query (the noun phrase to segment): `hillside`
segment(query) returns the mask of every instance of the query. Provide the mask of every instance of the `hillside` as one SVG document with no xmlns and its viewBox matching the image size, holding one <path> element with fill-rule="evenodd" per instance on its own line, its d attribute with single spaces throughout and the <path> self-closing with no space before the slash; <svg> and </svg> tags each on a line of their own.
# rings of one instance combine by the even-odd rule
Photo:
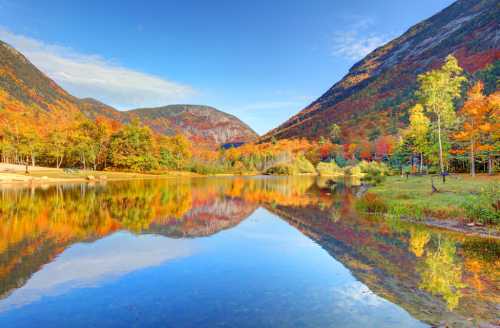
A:
<svg viewBox="0 0 500 328">
<path fill-rule="evenodd" d="M 76 126 L 87 118 L 93 120 L 100 118 L 109 120 L 118 125 L 130 122 L 135 117 L 158 133 L 169 135 L 180 133 L 185 135 L 197 144 L 207 147 L 214 148 L 221 144 L 231 142 L 246 142 L 254 140 L 258 137 L 254 131 L 236 117 L 207 106 L 183 105 L 174 105 L 157 108 L 141 109 L 130 111 L 121 111 L 91 98 L 78 99 L 67 92 L 34 66 L 25 56 L 4 42 L 0 41 L 0 128 L 11 129 L 21 129 L 25 131 L 36 131 L 42 135 L 56 129 Z"/>
<path fill-rule="evenodd" d="M 127 111 L 119 111 L 94 99 L 88 98 L 79 100 L 80 106 L 84 114 L 89 118 L 94 120 L 98 117 L 103 117 L 123 123 L 127 123 L 135 119 L 137 119 L 154 130 L 157 133 L 165 135 L 174 135 L 178 133 L 185 135 L 193 142 L 203 146 L 213 148 L 225 143 L 240 142 L 247 142 L 256 140 L 258 136 L 251 128 L 234 116 L 218 110 L 212 107 L 199 105 L 172 105 L 154 108 L 144 108 Z"/>
<path fill-rule="evenodd" d="M 432 17 L 410 28 L 405 34 L 378 48 L 352 67 L 347 75 L 314 102 L 284 123 L 266 134 L 262 139 L 300 137 L 315 138 L 328 134 L 328 128 L 333 123 L 339 124 L 343 129 L 344 140 L 367 137 L 372 138 L 382 134 L 393 134 L 408 120 L 408 109 L 413 101 L 414 92 L 417 86 L 416 75 L 440 65 L 448 54 L 453 53 L 458 59 L 460 64 L 468 74 L 481 74 L 480 70 L 490 70 L 489 75 L 493 75 L 491 88 L 496 88 L 495 82 L 498 78 L 498 68 L 500 56 L 500 36 L 498 27 L 500 22 L 500 6 L 497 0 L 460 0 Z M 494 72 L 492 67 L 492 63 L 497 67 Z"/>
<path fill-rule="evenodd" d="M 246 142 L 256 140 L 258 136 L 251 128 L 234 116 L 220 111 L 214 108 L 208 106 L 190 105 L 172 105 L 164 107 L 138 109 L 127 112 L 133 117 L 138 117 L 144 124 L 149 126 L 158 133 L 169 135 L 177 133 L 181 133 L 185 135 L 193 141 L 199 143 L 213 145 L 218 145 L 231 142 Z"/>
<path fill-rule="evenodd" d="M 21 128 L 37 130 L 41 133 L 46 132 L 48 126 L 64 126 L 76 124 L 86 119 L 80 110 L 78 99 L 69 94 L 40 71 L 21 54 L 4 42 L 0 41 L 0 128 L 22 129 Z"/>
</svg>

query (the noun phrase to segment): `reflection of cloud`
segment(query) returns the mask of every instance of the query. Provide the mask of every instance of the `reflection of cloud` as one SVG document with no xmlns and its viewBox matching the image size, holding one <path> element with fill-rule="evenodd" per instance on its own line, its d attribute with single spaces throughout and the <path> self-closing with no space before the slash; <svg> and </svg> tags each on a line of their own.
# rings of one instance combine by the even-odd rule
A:
<svg viewBox="0 0 500 328">
<path fill-rule="evenodd" d="M 338 299 L 341 299 L 344 306 L 348 307 L 352 307 L 361 302 L 365 306 L 378 307 L 387 304 L 386 301 L 375 294 L 366 286 L 360 282 L 356 281 L 348 285 L 344 285 L 336 290 L 335 288 L 335 294 L 342 296 Z"/>
<path fill-rule="evenodd" d="M 6 299 L 0 302 L 0 312 L 31 303 L 43 297 L 63 294 L 75 288 L 81 288 L 97 286 L 107 280 L 119 277 L 131 272 L 150 267 L 159 265 L 169 260 L 189 255 L 193 252 L 192 245 L 186 240 L 171 239 L 159 236 L 147 235 L 135 236 L 128 233 L 118 233 L 90 244 L 78 244 L 67 250 L 53 262 L 43 267 L 41 271 L 34 274 L 24 286 L 14 292 Z"/>
<path fill-rule="evenodd" d="M 22 53 L 42 71 L 77 97 L 92 97 L 111 105 L 122 107 L 153 107 L 183 101 L 195 94 L 194 90 L 189 86 L 131 69 L 119 66 L 99 56 L 78 53 L 67 47 L 50 44 L 22 35 L 15 34 L 0 27 L 0 39 L 10 44 Z"/>
</svg>

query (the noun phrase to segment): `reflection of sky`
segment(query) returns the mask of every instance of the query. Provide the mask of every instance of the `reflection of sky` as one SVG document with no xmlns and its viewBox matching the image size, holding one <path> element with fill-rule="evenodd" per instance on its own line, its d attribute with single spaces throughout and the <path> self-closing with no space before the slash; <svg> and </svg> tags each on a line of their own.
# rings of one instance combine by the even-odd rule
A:
<svg viewBox="0 0 500 328">
<path fill-rule="evenodd" d="M 239 225 L 206 238 L 183 240 L 174 240 L 159 236 L 134 236 L 123 232 L 90 244 L 79 244 L 69 249 L 31 278 L 25 286 L 16 291 L 0 304 L 0 327 L 70 326 L 75 327 L 214 327 L 418 327 L 425 326 L 410 316 L 406 311 L 376 295 L 360 282 L 340 263 L 314 242 L 284 221 L 261 207 Z M 176 257 L 180 260 L 166 262 Z"/>
<path fill-rule="evenodd" d="M 54 261 L 44 266 L 42 270 L 34 274 L 24 286 L 14 292 L 5 300 L 0 301 L 0 313 L 10 308 L 25 305 L 46 296 L 54 296 L 66 293 L 74 288 L 97 287 L 103 282 L 120 277 L 130 272 L 159 265 L 169 260 L 190 255 L 193 251 L 192 244 L 185 240 L 173 239 L 151 235 L 143 235 L 137 236 L 124 232 L 120 232 L 92 243 L 79 243 L 68 249 Z"/>
</svg>

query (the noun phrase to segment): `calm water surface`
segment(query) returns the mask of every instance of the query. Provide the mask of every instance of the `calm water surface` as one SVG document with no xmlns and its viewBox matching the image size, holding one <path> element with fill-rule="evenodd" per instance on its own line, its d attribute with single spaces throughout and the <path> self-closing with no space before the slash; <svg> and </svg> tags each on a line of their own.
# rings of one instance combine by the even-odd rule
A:
<svg viewBox="0 0 500 328">
<path fill-rule="evenodd" d="M 499 290 L 500 244 L 493 240 L 472 238 L 393 220 L 365 216 L 356 209 L 358 188 L 339 185 L 333 190 L 323 181 L 312 178 L 204 178 L 200 179 L 114 182 L 105 184 L 53 186 L 35 189 L 0 189 L 0 327 L 331 327 L 424 327 L 444 324 L 454 327 L 497 326 L 500 319 Z"/>
</svg>

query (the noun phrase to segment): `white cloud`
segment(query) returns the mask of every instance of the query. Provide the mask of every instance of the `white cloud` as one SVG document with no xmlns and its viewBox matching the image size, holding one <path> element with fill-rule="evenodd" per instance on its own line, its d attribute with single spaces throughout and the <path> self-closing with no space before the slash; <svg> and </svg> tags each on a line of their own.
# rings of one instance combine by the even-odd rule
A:
<svg viewBox="0 0 500 328">
<path fill-rule="evenodd" d="M 192 87 L 156 76 L 123 67 L 101 57 L 97 55 L 81 54 L 67 47 L 45 43 L 36 39 L 16 34 L 0 27 L 0 39 L 8 43 L 22 53 L 37 67 L 71 93 L 78 97 L 92 97 L 120 108 L 159 106 L 183 101 L 196 94 Z"/>
<path fill-rule="evenodd" d="M 373 27 L 374 22 L 372 19 L 362 18 L 352 24 L 348 30 L 338 31 L 333 34 L 333 47 L 332 51 L 333 55 L 346 58 L 353 60 L 357 60 L 361 59 L 377 48 L 390 40 L 390 37 L 373 32 L 369 32 L 369 29 Z"/>
</svg>

